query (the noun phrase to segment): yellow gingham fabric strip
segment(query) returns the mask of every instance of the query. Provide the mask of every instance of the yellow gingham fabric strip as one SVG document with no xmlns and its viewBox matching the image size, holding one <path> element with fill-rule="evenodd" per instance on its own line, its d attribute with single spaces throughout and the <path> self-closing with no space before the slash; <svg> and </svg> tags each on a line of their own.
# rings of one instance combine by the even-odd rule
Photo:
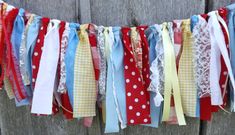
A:
<svg viewBox="0 0 235 135">
<path fill-rule="evenodd" d="M 182 22 L 183 42 L 183 49 L 179 63 L 179 68 L 178 72 L 181 91 L 182 101 L 184 113 L 188 116 L 192 117 L 196 117 L 196 109 L 197 95 L 196 86 L 194 78 L 193 66 L 192 47 L 193 42 L 192 35 L 190 28 L 190 20 L 188 19 L 189 20 L 185 20 Z"/>
<path fill-rule="evenodd" d="M 86 117 L 95 116 L 96 114 L 96 84 L 94 71 L 90 47 L 88 34 L 87 32 L 88 24 L 85 24 L 80 26 L 80 30 L 78 33 L 80 41 L 76 50 L 75 62 L 74 69 L 74 110 L 73 117 Z"/>
</svg>

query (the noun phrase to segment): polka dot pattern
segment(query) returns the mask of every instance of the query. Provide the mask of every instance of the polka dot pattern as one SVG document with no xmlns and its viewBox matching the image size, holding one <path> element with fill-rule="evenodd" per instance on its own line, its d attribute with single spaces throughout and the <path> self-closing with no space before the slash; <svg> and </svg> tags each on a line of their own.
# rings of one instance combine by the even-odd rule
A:
<svg viewBox="0 0 235 135">
<path fill-rule="evenodd" d="M 131 32 L 130 31 L 130 28 L 123 27 L 122 30 L 124 50 L 124 74 L 126 86 L 126 97 L 127 115 L 127 119 L 128 125 L 144 124 L 148 124 L 151 123 L 150 114 L 150 105 L 148 104 L 150 99 L 149 93 L 148 93 L 147 89 L 150 83 L 149 74 L 150 74 L 149 67 L 148 45 L 146 37 L 144 33 L 144 32 L 147 27 L 143 26 L 139 26 L 136 30 L 139 34 L 141 40 L 142 58 L 141 57 L 142 62 L 138 62 L 138 59 L 135 59 L 134 54 L 136 50 L 132 48 L 131 41 L 130 39 L 131 35 L 127 33 Z M 141 66 L 143 68 L 139 68 L 139 66 L 137 66 L 137 63 L 142 63 Z"/>
<path fill-rule="evenodd" d="M 35 47 L 33 51 L 32 60 L 32 79 L 33 77 L 32 82 L 33 88 L 34 88 L 37 77 L 38 72 L 39 68 L 39 67 L 42 51 L 41 47 L 42 48 L 43 48 L 44 40 L 44 36 L 45 36 L 47 31 L 47 27 L 49 23 L 49 18 L 42 18 L 42 22 L 41 25 L 37 39 L 37 43 L 36 41 Z"/>
</svg>

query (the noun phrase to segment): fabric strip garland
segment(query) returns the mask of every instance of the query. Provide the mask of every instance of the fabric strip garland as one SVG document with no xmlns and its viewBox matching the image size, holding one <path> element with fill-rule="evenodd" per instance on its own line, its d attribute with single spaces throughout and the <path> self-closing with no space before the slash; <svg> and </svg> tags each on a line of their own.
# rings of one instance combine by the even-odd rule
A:
<svg viewBox="0 0 235 135">
<path fill-rule="evenodd" d="M 72 119 L 83 120 L 86 127 L 90 127 L 98 111 L 102 111 L 102 117 L 105 124 L 105 133 L 114 133 L 129 126 L 139 125 L 157 128 L 160 123 L 186 125 L 185 117 L 195 117 L 201 120 L 210 120 L 213 113 L 217 112 L 221 109 L 227 113 L 226 107 L 230 105 L 231 111 L 234 112 L 235 88 L 234 33 L 234 18 L 235 4 L 212 11 L 207 14 L 194 15 L 189 19 L 179 20 L 146 26 L 129 27 L 125 26 L 108 27 L 91 24 L 81 24 L 67 22 L 40 16 L 15 7 L 0 1 L 0 90 L 5 90 L 9 99 L 15 100 L 16 106 L 29 106 L 32 114 L 41 116 L 56 115 L 62 108 L 65 119 Z"/>
</svg>

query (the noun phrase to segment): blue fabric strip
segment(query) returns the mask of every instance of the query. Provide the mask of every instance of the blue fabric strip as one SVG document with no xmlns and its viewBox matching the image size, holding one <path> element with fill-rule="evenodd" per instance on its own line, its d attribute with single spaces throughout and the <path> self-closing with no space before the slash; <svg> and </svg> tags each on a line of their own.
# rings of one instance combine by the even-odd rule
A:
<svg viewBox="0 0 235 135">
<path fill-rule="evenodd" d="M 79 30 L 80 25 L 76 23 L 70 23 L 69 27 L 70 27 L 69 39 L 68 44 L 65 55 L 65 60 L 66 76 L 66 83 L 69 99 L 72 106 L 73 108 L 73 96 L 74 72 L 74 66 L 76 50 L 77 46 L 79 42 L 79 38 L 77 32 L 78 28 Z"/>
<path fill-rule="evenodd" d="M 226 7 L 229 9 L 228 20 L 228 25 L 230 40 L 229 46 L 230 48 L 230 60 L 232 68 L 234 78 L 235 76 L 235 34 L 234 30 L 235 26 L 235 15 L 234 17 L 235 11 L 235 4 L 233 4 Z M 230 82 L 230 105 L 231 111 L 234 111 L 233 104 L 234 106 L 233 95 L 234 95 L 233 88 Z"/>
<path fill-rule="evenodd" d="M 114 99 L 113 90 L 113 81 L 117 92 L 116 91 L 118 101 L 121 111 L 122 115 L 126 111 L 122 109 L 126 108 L 124 101 L 125 103 L 125 92 L 123 96 L 122 91 L 125 90 L 125 86 L 123 87 L 124 76 L 123 69 L 123 48 L 122 43 L 120 39 L 120 28 L 118 27 L 115 28 L 113 28 L 114 38 L 114 45 L 113 45 L 111 54 L 114 59 L 115 57 L 115 60 L 111 61 L 111 59 L 108 59 L 107 62 L 108 67 L 107 72 L 106 94 L 106 120 L 105 133 L 110 133 L 119 132 L 119 123 L 118 116 Z M 116 80 L 113 80 L 113 72 L 114 72 L 115 77 L 114 78 Z M 113 71 L 112 66 L 114 65 L 114 71 Z M 118 71 L 120 72 L 118 75 Z M 124 107 L 124 108 L 121 107 L 125 106 Z M 119 82 L 114 82 L 117 81 Z"/>
<path fill-rule="evenodd" d="M 12 33 L 11 37 L 12 47 L 14 54 L 14 55 L 16 58 L 19 64 L 20 47 L 22 38 L 22 35 L 24 31 L 25 27 L 24 20 L 23 15 L 24 17 L 24 11 L 25 13 L 24 9 L 20 8 L 18 14 L 14 22 L 13 30 Z M 29 105 L 29 99 L 27 98 L 20 101 L 20 102 L 15 99 L 15 102 L 17 107 L 20 106 Z M 28 91 L 26 91 L 28 96 L 29 94 L 30 96 L 30 92 Z"/>
<path fill-rule="evenodd" d="M 28 29 L 26 42 L 27 54 L 26 62 L 25 67 L 30 80 L 31 82 L 32 80 L 32 67 L 31 69 L 32 65 L 32 55 L 36 41 L 38 35 L 41 19 L 41 17 L 39 16 L 34 16 L 34 18 L 31 24 Z M 32 82 L 31 83 L 32 85 Z"/>
<path fill-rule="evenodd" d="M 156 44 L 159 38 L 159 36 L 155 27 L 156 26 L 150 26 L 148 30 L 147 28 L 147 32 L 146 34 L 148 38 L 149 48 L 150 48 L 149 54 L 149 58 L 150 66 L 151 64 L 154 60 L 156 58 L 156 54 L 157 55 L 155 50 Z M 147 124 L 146 126 L 148 126 L 156 128 L 159 126 L 160 119 L 161 107 L 160 105 L 160 107 L 156 107 L 154 102 L 154 98 L 156 95 L 156 93 L 154 92 L 150 92 L 150 109 L 151 113 L 150 111 L 151 119 L 151 124 Z"/>
</svg>

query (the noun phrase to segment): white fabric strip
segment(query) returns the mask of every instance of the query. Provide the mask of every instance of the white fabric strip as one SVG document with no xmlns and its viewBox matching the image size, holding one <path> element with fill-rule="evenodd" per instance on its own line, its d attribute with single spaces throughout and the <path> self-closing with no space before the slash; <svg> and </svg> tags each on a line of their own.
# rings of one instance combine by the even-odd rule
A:
<svg viewBox="0 0 235 135">
<path fill-rule="evenodd" d="M 57 68 L 59 56 L 59 43 L 60 45 L 59 38 L 59 27 L 58 29 L 59 22 L 54 20 L 52 20 L 49 24 L 48 28 L 48 32 L 45 37 L 44 42 L 43 53 L 42 51 L 41 59 L 39 67 L 38 75 L 36 81 L 32 104 L 31 113 L 40 114 L 52 114 L 52 109 L 53 93 Z"/>
<path fill-rule="evenodd" d="M 223 99 L 220 88 L 219 83 L 220 74 L 221 70 L 220 56 L 222 53 L 222 56 L 225 62 L 233 88 L 235 88 L 235 83 L 234 78 L 232 72 L 231 64 L 229 58 L 228 52 L 226 46 L 225 39 L 220 25 L 219 22 L 220 21 L 224 28 L 227 29 L 228 29 L 226 24 L 223 20 L 223 19 L 217 17 L 219 16 L 217 11 L 213 11 L 208 14 L 210 17 L 208 21 L 209 29 L 211 37 L 211 61 L 212 59 L 211 64 L 210 71 L 211 69 L 210 76 L 211 84 L 210 82 L 211 90 L 211 101 L 212 105 L 222 105 L 223 103 Z M 235 100 L 235 96 L 234 94 L 234 98 Z"/>
</svg>

